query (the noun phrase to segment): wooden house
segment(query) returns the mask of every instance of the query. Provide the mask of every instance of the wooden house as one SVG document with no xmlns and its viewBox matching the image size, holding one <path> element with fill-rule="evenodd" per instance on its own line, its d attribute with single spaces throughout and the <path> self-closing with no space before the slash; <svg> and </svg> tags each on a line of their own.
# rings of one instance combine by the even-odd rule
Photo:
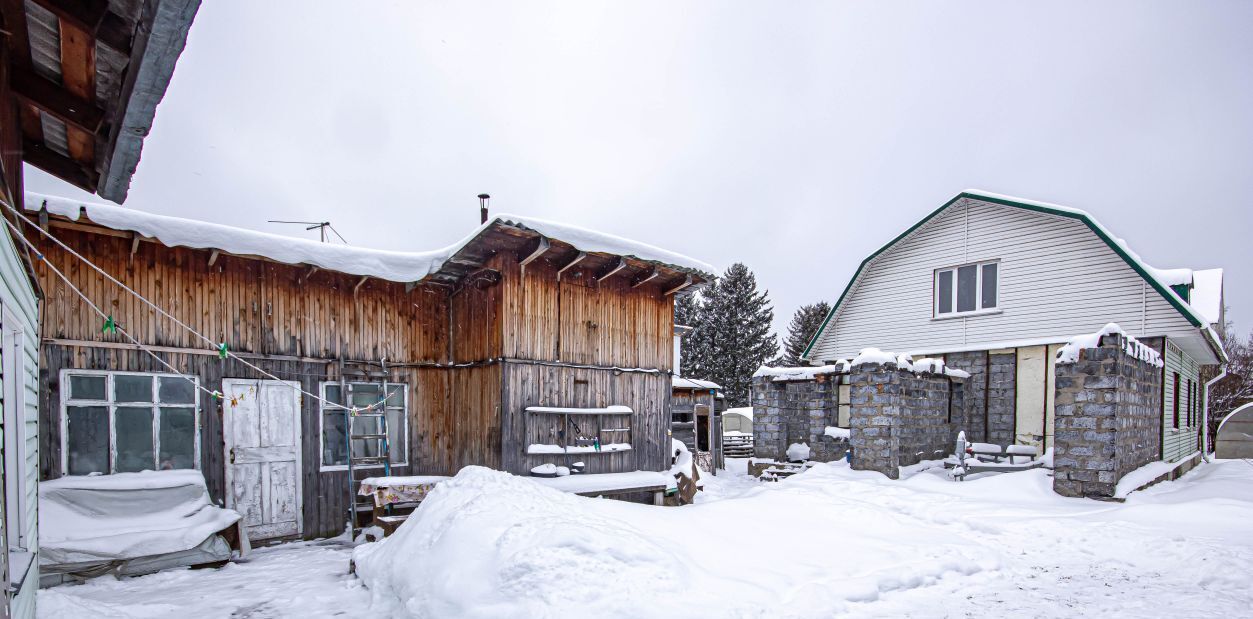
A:
<svg viewBox="0 0 1253 619">
<path fill-rule="evenodd" d="M 23 164 L 30 164 L 68 183 L 116 202 L 123 202 L 158 104 L 167 87 L 200 1 L 190 0 L 65 2 L 54 0 L 6 0 L 0 3 L 0 31 L 5 36 L 0 48 L 0 203 L 0 214 L 10 225 L 18 221 L 9 207 L 21 210 L 24 196 Z M 44 393 L 39 378 L 39 314 L 46 299 L 34 278 L 30 251 L 4 225 L 0 235 L 0 398 L 4 488 L 0 501 L 0 575 L 9 585 L 0 603 L 0 617 L 33 617 L 40 570 L 35 557 L 39 548 L 37 476 L 40 445 L 37 406 Z"/>
<path fill-rule="evenodd" d="M 698 464 L 706 471 L 714 472 L 722 467 L 722 435 L 721 414 L 726 408 L 725 398 L 720 391 L 721 387 L 710 381 L 674 376 L 672 381 L 671 400 L 671 431 L 673 438 L 682 441 L 695 456 Z"/>
<path fill-rule="evenodd" d="M 1019 443 L 1049 449 L 1054 443 L 1054 383 L 1057 352 L 1068 340 L 1113 322 L 1164 357 L 1159 457 L 1172 462 L 1190 457 L 1202 447 L 1199 429 L 1205 427 L 1205 389 L 1199 367 L 1227 362 L 1215 328 L 1222 324 L 1222 269 L 1198 270 L 1152 268 L 1086 211 L 969 189 L 953 198 L 864 260 L 805 351 L 804 359 L 815 365 L 851 358 L 867 346 L 945 359 L 949 367 L 970 372 L 966 396 L 971 422 L 966 435 L 975 440 L 1004 444 Z"/>
<path fill-rule="evenodd" d="M 450 248 L 417 254 L 332 245 L 43 196 L 28 196 L 27 208 L 46 222 L 47 231 L 189 327 L 162 316 L 47 239 L 40 246 L 47 259 L 148 349 L 108 332 L 70 287 L 42 267 L 36 269 L 49 298 L 41 328 L 45 390 L 41 402 L 43 477 L 189 466 L 200 468 L 214 497 L 242 512 L 254 538 L 334 536 L 344 530 L 350 507 L 347 438 L 346 407 L 385 403 L 390 475 L 451 475 L 469 464 L 525 474 L 538 465 L 583 462 L 586 473 L 668 470 L 674 296 L 705 283 L 713 270 L 708 265 L 661 249 L 570 226 L 506 215 L 495 216 Z M 356 448 L 379 454 L 383 437 L 356 439 Z M 219 341 L 236 356 L 221 358 Z M 164 368 L 148 350 L 178 370 Z M 368 469 L 382 475 L 381 462 Z"/>
</svg>

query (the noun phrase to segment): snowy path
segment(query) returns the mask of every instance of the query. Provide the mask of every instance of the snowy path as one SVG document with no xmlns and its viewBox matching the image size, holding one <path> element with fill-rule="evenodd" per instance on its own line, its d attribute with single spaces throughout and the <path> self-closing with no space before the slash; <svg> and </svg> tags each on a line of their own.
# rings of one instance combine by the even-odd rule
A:
<svg viewBox="0 0 1253 619">
<path fill-rule="evenodd" d="M 350 551 L 335 544 L 302 543 L 258 551 L 248 563 L 216 570 L 172 572 L 122 581 L 108 580 L 40 592 L 41 617 L 239 617 L 572 616 L 745 617 L 910 616 L 914 617 L 1243 616 L 1253 605 L 1253 591 L 1246 581 L 1253 565 L 1253 462 L 1225 461 L 1203 465 L 1178 481 L 1133 494 L 1125 504 L 1061 498 L 1051 492 L 1045 471 L 989 476 L 957 484 L 927 470 L 899 482 L 839 465 L 824 465 L 778 484 L 760 484 L 740 474 L 705 478 L 707 487 L 696 506 L 666 509 L 573 497 L 487 471 L 463 475 L 390 541 L 367 548 L 383 560 L 366 578 L 375 590 L 344 574 Z"/>
</svg>

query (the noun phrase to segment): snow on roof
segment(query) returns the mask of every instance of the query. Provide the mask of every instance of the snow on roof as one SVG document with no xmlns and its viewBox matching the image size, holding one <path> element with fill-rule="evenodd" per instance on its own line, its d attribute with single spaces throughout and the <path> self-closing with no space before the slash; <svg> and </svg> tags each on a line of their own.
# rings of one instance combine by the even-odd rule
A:
<svg viewBox="0 0 1253 619">
<path fill-rule="evenodd" d="M 131 231 L 156 239 L 166 245 L 203 249 L 216 249 L 238 255 L 254 255 L 289 264 L 308 264 L 339 272 L 401 282 L 418 281 L 439 270 L 446 261 L 495 223 L 531 230 L 547 237 L 565 242 L 582 251 L 631 257 L 713 275 L 716 271 L 707 263 L 653 246 L 567 224 L 509 214 L 497 215 L 456 243 L 440 249 L 420 252 L 392 251 L 323 243 L 202 221 L 149 213 L 113 205 L 82 202 L 66 198 L 28 192 L 26 196 L 26 209 L 33 212 L 45 206 L 50 213 L 76 220 L 84 213 L 94 223 L 113 229 Z"/>
<path fill-rule="evenodd" d="M 1056 361 L 1060 364 L 1076 363 L 1079 359 L 1080 353 L 1083 349 L 1090 349 L 1099 347 L 1101 338 L 1108 335 L 1122 335 L 1125 339 L 1125 345 L 1124 349 L 1127 354 L 1157 367 L 1163 367 L 1164 363 L 1158 352 L 1129 335 L 1118 325 L 1114 323 L 1109 323 L 1097 332 L 1077 336 L 1059 350 Z"/>
<path fill-rule="evenodd" d="M 754 408 L 750 406 L 748 407 L 738 407 L 725 409 L 722 414 L 723 416 L 730 415 L 740 415 L 746 417 L 750 420 L 752 420 L 754 416 Z"/>
<path fill-rule="evenodd" d="M 672 376 L 672 388 L 691 389 L 721 389 L 721 386 L 711 381 L 694 379 L 678 376 Z"/>
<path fill-rule="evenodd" d="M 753 374 L 753 378 L 766 377 L 773 377 L 773 382 L 812 380 L 818 375 L 848 372 L 849 365 L 847 361 L 840 360 L 833 364 L 820 366 L 782 367 L 772 367 L 762 366 Z"/>
<path fill-rule="evenodd" d="M 1199 270 L 1193 272 L 1193 289 L 1191 293 L 1190 305 L 1207 319 L 1210 324 L 1221 323 L 1223 299 L 1223 268 Z"/>
</svg>

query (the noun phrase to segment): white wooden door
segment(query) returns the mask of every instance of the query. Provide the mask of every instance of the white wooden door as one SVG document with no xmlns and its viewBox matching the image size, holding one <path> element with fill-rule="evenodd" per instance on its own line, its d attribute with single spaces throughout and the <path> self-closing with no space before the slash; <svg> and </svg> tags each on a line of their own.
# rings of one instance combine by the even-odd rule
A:
<svg viewBox="0 0 1253 619">
<path fill-rule="evenodd" d="M 264 539 L 302 534 L 301 449 L 301 398 L 295 382 L 264 380 L 223 379 L 223 409 L 226 469 L 225 477 L 227 506 L 240 512 L 247 527 L 250 539 Z"/>
</svg>

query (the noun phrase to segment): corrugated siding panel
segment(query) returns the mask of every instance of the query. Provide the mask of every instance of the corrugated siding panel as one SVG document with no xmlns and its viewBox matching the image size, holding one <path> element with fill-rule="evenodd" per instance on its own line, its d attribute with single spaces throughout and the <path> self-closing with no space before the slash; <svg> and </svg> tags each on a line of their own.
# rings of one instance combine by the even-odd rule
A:
<svg viewBox="0 0 1253 619">
<path fill-rule="evenodd" d="M 25 502 L 23 507 L 28 551 L 38 552 L 38 532 L 37 511 L 39 430 L 38 425 L 39 384 L 38 339 L 38 307 L 35 294 L 23 264 L 6 229 L 0 243 L 0 300 L 20 322 L 24 332 L 21 380 L 24 386 L 25 466 L 20 475 Z M 34 592 L 38 585 L 38 567 L 37 562 L 31 568 L 22 590 L 15 596 L 12 606 L 13 617 L 34 617 Z M 6 471 L 6 480 L 14 480 L 13 473 Z"/>
<path fill-rule="evenodd" d="M 1200 406 L 1201 390 L 1199 365 L 1194 359 L 1168 339 L 1165 360 L 1166 368 L 1163 395 L 1163 458 L 1168 461 L 1176 461 L 1199 450 L 1197 426 L 1200 422 Z M 1173 376 L 1177 372 L 1180 377 L 1180 426 L 1177 430 L 1174 426 L 1174 381 Z M 1189 379 L 1194 385 L 1190 394 L 1197 399 L 1194 424 L 1188 425 L 1188 411 L 1190 406 L 1188 384 Z"/>
<path fill-rule="evenodd" d="M 854 356 L 862 348 L 873 346 L 888 350 L 933 352 L 1010 342 L 1049 339 L 1060 342 L 1078 334 L 1095 331 L 1108 322 L 1116 322 L 1133 335 L 1183 335 L 1195 332 L 1182 316 L 1143 281 L 1139 274 L 1080 221 L 1008 206 L 967 199 L 960 200 L 869 263 L 810 355 L 816 361 Z M 999 313 L 959 318 L 936 319 L 932 318 L 933 272 L 938 268 L 986 260 L 999 260 Z"/>
</svg>

